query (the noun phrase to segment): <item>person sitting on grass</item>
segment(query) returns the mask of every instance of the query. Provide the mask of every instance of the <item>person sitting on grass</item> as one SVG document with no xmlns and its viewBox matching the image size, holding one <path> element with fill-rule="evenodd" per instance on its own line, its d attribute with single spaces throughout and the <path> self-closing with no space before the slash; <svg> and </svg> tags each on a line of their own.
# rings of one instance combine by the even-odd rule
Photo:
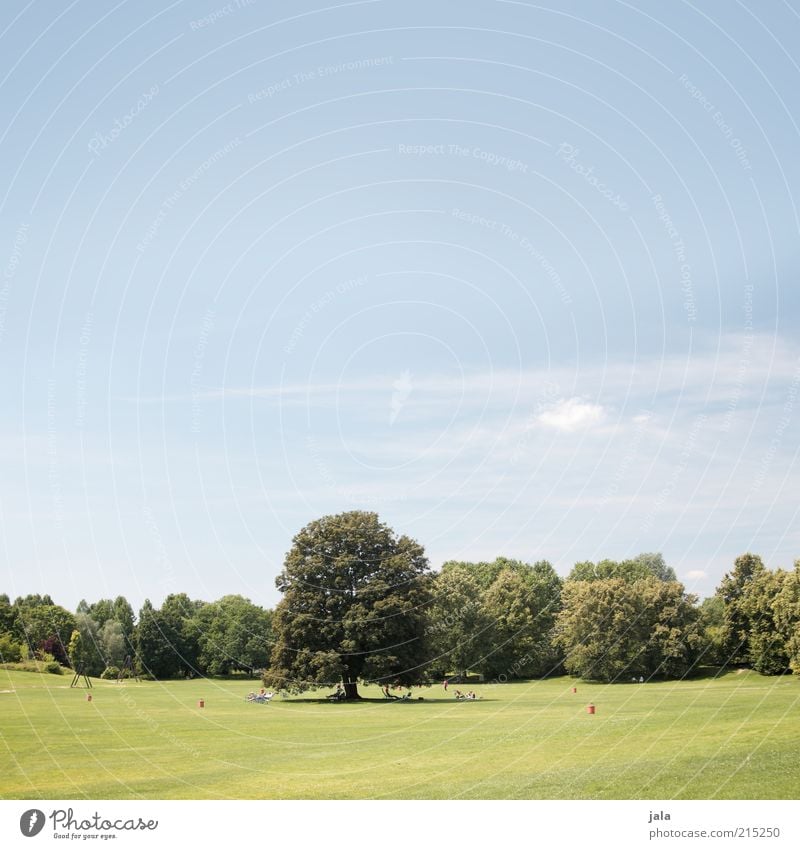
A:
<svg viewBox="0 0 800 849">
<path fill-rule="evenodd" d="M 388 684 L 385 684 L 382 690 L 384 697 L 388 699 L 396 700 L 399 698 L 390 692 L 390 688 Z"/>
<path fill-rule="evenodd" d="M 328 695 L 327 698 L 331 700 L 344 700 L 345 697 L 345 693 L 342 687 L 341 683 L 337 683 L 335 692 Z"/>
</svg>

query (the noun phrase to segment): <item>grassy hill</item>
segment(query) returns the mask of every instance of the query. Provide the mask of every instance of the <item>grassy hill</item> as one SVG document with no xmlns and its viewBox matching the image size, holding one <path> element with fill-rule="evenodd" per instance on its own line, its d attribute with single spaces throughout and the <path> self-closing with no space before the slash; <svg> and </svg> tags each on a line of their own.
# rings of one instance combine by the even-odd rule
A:
<svg viewBox="0 0 800 849">
<path fill-rule="evenodd" d="M 85 690 L 69 690 L 69 677 L 0 670 L 0 798 L 421 798 L 646 799 L 692 798 L 791 799 L 800 785 L 799 679 L 767 678 L 747 672 L 685 682 L 614 685 L 591 685 L 566 679 L 474 687 L 482 700 L 458 703 L 438 686 L 414 692 L 413 702 L 381 701 L 378 688 L 361 688 L 361 693 L 376 700 L 362 703 L 330 703 L 312 698 L 276 700 L 266 705 L 247 703 L 244 696 L 256 683 L 206 680 L 186 682 L 96 682 L 88 703 Z M 596 704 L 596 715 L 586 713 L 588 702 Z"/>
</svg>

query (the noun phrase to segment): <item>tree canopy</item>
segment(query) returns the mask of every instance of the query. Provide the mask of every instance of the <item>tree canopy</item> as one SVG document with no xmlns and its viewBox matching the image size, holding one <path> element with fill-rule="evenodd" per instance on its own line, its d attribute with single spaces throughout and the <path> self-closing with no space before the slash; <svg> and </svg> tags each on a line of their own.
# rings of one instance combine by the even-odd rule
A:
<svg viewBox="0 0 800 849">
<path fill-rule="evenodd" d="M 267 686 L 299 692 L 318 685 L 342 682 L 346 698 L 358 698 L 357 681 L 408 684 L 420 682 L 425 658 L 425 612 L 429 597 L 430 571 L 422 546 L 406 536 L 398 536 L 372 512 L 353 511 L 320 518 L 307 525 L 296 535 L 276 584 L 283 595 L 273 617 L 274 644 L 270 667 L 263 679 Z"/>
</svg>

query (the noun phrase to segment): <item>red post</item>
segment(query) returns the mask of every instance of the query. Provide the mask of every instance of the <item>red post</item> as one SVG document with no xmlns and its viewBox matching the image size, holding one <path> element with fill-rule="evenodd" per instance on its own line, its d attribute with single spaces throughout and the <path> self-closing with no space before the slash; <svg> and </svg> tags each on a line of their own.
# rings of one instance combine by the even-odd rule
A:
<svg viewBox="0 0 800 849">
<path fill-rule="evenodd" d="M 572 688 L 572 692 L 573 694 L 577 693 L 577 688 L 575 687 Z"/>
<path fill-rule="evenodd" d="M 87 693 L 86 698 L 87 702 L 91 702 L 92 700 L 92 695 L 91 693 Z"/>
<path fill-rule="evenodd" d="M 205 699 L 200 699 L 198 702 L 198 707 L 200 708 L 204 708 L 205 705 L 204 700 Z"/>
<path fill-rule="evenodd" d="M 594 704 L 589 704 L 587 707 L 587 712 L 590 714 L 595 714 L 596 710 Z"/>
</svg>

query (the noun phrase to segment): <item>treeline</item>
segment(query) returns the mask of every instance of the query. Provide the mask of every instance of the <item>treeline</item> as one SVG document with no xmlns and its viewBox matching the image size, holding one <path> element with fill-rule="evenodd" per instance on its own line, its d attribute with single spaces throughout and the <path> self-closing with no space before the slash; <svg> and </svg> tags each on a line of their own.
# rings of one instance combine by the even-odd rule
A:
<svg viewBox="0 0 800 849">
<path fill-rule="evenodd" d="M 536 677 L 564 672 L 583 678 L 608 682 L 657 677 L 682 678 L 702 667 L 748 667 L 768 676 L 800 671 L 800 559 L 791 570 L 768 570 L 757 555 L 740 555 L 713 595 L 699 604 L 696 596 L 688 593 L 659 553 L 644 553 L 627 561 L 578 562 L 563 581 L 545 560 L 531 565 L 501 558 L 491 563 L 447 563 L 435 579 L 429 631 L 434 651 L 432 664 L 450 670 L 479 672 L 491 679 Z"/>
<path fill-rule="evenodd" d="M 268 665 L 271 636 L 271 612 L 238 595 L 229 595 L 210 603 L 191 599 L 183 593 L 169 595 L 158 610 L 147 599 L 136 617 L 126 598 L 101 599 L 91 604 L 81 600 L 74 614 L 55 604 L 49 595 L 30 595 L 18 598 L 12 604 L 7 595 L 0 595 L 0 661 L 15 663 L 36 659 L 55 671 L 54 664 L 80 670 L 91 676 L 115 678 L 133 673 L 160 679 L 201 675 L 224 675 L 237 672 L 252 674 Z"/>
<path fill-rule="evenodd" d="M 800 560 L 792 570 L 768 570 L 757 555 L 740 555 L 714 595 L 701 603 L 687 592 L 660 554 L 647 553 L 626 561 L 581 562 L 562 580 L 548 561 L 530 563 L 502 558 L 489 562 L 446 562 L 439 573 L 428 573 L 421 564 L 412 607 L 406 590 L 391 590 L 409 582 L 385 579 L 376 602 L 361 590 L 330 593 L 311 583 L 278 606 L 278 616 L 236 594 L 208 603 L 181 593 L 168 595 L 159 609 L 146 600 L 136 617 L 125 597 L 80 603 L 74 613 L 55 604 L 49 595 L 31 595 L 11 600 L 0 594 L 0 661 L 14 663 L 34 658 L 46 664 L 81 669 L 93 676 L 117 677 L 131 658 L 135 673 L 159 679 L 264 671 L 272 666 L 275 683 L 303 673 L 309 680 L 337 680 L 342 662 L 341 629 L 348 647 L 363 642 L 370 652 L 355 651 L 347 661 L 352 671 L 357 657 L 369 657 L 370 665 L 353 678 L 392 680 L 429 680 L 453 674 L 481 673 L 488 680 L 540 677 L 565 673 L 607 682 L 656 677 L 681 678 L 702 667 L 747 666 L 763 674 L 800 673 Z M 380 645 L 396 645 L 389 663 Z M 297 664 L 306 654 L 311 659 L 301 671 Z M 421 559 L 421 547 L 412 554 Z"/>
</svg>

